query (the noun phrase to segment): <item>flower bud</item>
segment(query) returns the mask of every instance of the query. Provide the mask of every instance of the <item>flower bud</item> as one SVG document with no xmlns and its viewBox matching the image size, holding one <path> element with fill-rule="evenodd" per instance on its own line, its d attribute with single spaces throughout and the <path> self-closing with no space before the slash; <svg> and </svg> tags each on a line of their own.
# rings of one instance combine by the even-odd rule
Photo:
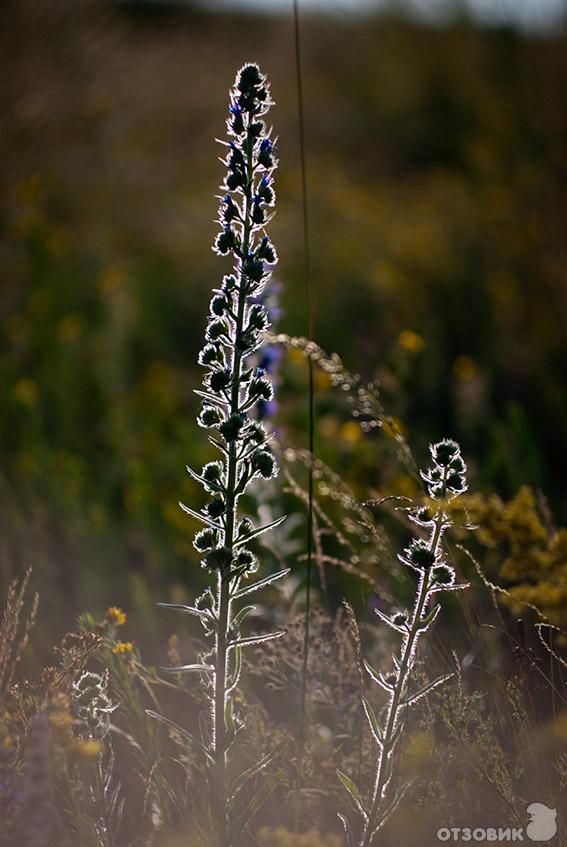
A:
<svg viewBox="0 0 567 847">
<path fill-rule="evenodd" d="M 234 249 L 236 245 L 236 241 L 234 232 L 230 226 L 227 226 L 223 232 L 219 233 L 215 241 L 214 249 L 221 255 L 225 255 L 229 252 Z"/>
<path fill-rule="evenodd" d="M 244 421 L 242 415 L 236 414 L 232 414 L 227 420 L 223 422 L 219 428 L 220 433 L 227 442 L 231 442 L 237 440 L 240 434 Z"/>
<path fill-rule="evenodd" d="M 460 454 L 460 446 L 454 441 L 450 439 L 444 439 L 431 447 L 431 454 L 434 461 L 442 467 L 446 467 L 451 461 Z"/>
<path fill-rule="evenodd" d="M 269 264 L 274 264 L 277 260 L 277 255 L 275 250 L 268 237 L 264 236 L 255 254 L 256 258 L 264 260 Z"/>
<path fill-rule="evenodd" d="M 218 534 L 214 529 L 206 528 L 196 533 L 193 543 L 196 549 L 200 552 L 204 552 L 213 548 L 218 544 Z"/>
<path fill-rule="evenodd" d="M 253 92 L 256 86 L 262 85 L 263 81 L 263 77 L 256 64 L 251 63 L 242 67 L 238 74 L 236 86 L 241 93 L 248 93 Z"/>
<path fill-rule="evenodd" d="M 430 549 L 430 545 L 423 539 L 414 539 L 404 551 L 404 556 L 400 558 L 407 564 L 419 570 L 428 570 L 436 563 L 436 553 Z"/>
<path fill-rule="evenodd" d="M 243 518 L 240 522 L 238 526 L 237 534 L 238 538 L 243 538 L 250 534 L 253 530 L 253 526 L 252 521 L 248 518 Z"/>
<path fill-rule="evenodd" d="M 265 330 L 269 324 L 268 313 L 264 306 L 259 303 L 255 303 L 249 311 L 248 320 L 249 327 L 259 331 Z"/>
<path fill-rule="evenodd" d="M 440 564 L 433 568 L 431 572 L 432 578 L 438 585 L 445 586 L 450 586 L 454 584 L 455 578 L 455 572 L 453 568 L 444 564 Z"/>
<path fill-rule="evenodd" d="M 215 364 L 224 364 L 225 358 L 221 347 L 217 344 L 207 344 L 201 351 L 199 355 L 199 363 L 203 366 L 211 366 Z"/>
<path fill-rule="evenodd" d="M 274 164 L 273 151 L 273 146 L 271 141 L 269 138 L 265 138 L 261 141 L 258 157 L 259 164 L 268 169 L 272 168 Z"/>
<path fill-rule="evenodd" d="M 263 262 L 253 258 L 247 258 L 242 265 L 242 271 L 244 275 L 255 282 L 261 282 L 264 270 Z"/>
<path fill-rule="evenodd" d="M 249 550 L 245 549 L 241 549 L 236 556 L 234 564 L 238 567 L 244 567 L 250 572 L 257 570 L 258 566 L 257 560 L 254 554 Z"/>
<path fill-rule="evenodd" d="M 231 565 L 232 559 L 232 553 L 227 547 L 223 546 L 209 551 L 204 557 L 202 561 L 203 565 L 211 570 L 215 570 L 219 569 L 223 570 Z"/>
<path fill-rule="evenodd" d="M 245 131 L 244 122 L 241 109 L 239 104 L 235 103 L 230 106 L 229 109 L 231 115 L 231 119 L 229 122 L 229 127 L 236 135 L 240 135 Z"/>
<path fill-rule="evenodd" d="M 231 371 L 227 368 L 223 368 L 225 369 L 213 371 L 210 375 L 209 380 L 209 386 L 213 392 L 220 392 L 227 388 L 231 380 Z"/>
<path fill-rule="evenodd" d="M 208 462 L 203 468 L 201 475 L 205 481 L 212 484 L 216 484 L 220 482 L 224 469 L 222 462 L 218 461 Z"/>
<path fill-rule="evenodd" d="M 213 406 L 206 405 L 201 410 L 197 419 L 200 426 L 207 428 L 219 425 L 224 419 L 224 416 L 221 410 Z"/>
<path fill-rule="evenodd" d="M 228 307 L 228 302 L 226 296 L 223 294 L 217 294 L 211 299 L 210 306 L 210 310 L 213 315 L 221 317 L 224 314 Z"/>
<path fill-rule="evenodd" d="M 267 450 L 261 450 L 253 454 L 252 459 L 252 470 L 260 474 L 263 478 L 267 479 L 275 475 L 276 465 L 273 454 Z"/>
<path fill-rule="evenodd" d="M 207 513 L 213 518 L 218 518 L 225 512 L 226 508 L 226 503 L 221 495 L 215 495 L 209 502 L 206 507 Z"/>
<path fill-rule="evenodd" d="M 394 613 L 391 617 L 392 623 L 396 626 L 402 627 L 407 624 L 409 619 L 407 611 L 399 611 Z"/>
<path fill-rule="evenodd" d="M 209 324 L 206 331 L 206 336 L 208 340 L 213 342 L 219 340 L 224 336 L 229 337 L 229 323 L 224 319 L 219 318 L 211 321 Z"/>
</svg>

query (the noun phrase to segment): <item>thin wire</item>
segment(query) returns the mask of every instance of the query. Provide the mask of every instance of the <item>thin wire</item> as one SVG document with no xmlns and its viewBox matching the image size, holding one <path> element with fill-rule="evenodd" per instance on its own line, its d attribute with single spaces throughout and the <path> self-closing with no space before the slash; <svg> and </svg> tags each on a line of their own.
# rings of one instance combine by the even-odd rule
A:
<svg viewBox="0 0 567 847">
<path fill-rule="evenodd" d="M 306 589 L 306 608 L 304 632 L 300 720 L 299 729 L 300 750 L 303 750 L 305 739 L 306 694 L 309 654 L 313 541 L 313 500 L 314 488 L 313 469 L 315 453 L 314 376 L 314 367 L 311 357 L 308 357 L 309 390 L 309 401 L 308 420 L 310 461 L 308 479 L 307 560 Z M 299 127 L 299 136 L 302 206 L 303 247 L 304 261 L 303 265 L 308 317 L 308 336 L 311 341 L 314 335 L 315 315 L 315 301 L 311 282 L 308 213 L 308 198 L 306 172 L 305 129 L 300 38 L 299 5 L 298 0 L 293 0 L 295 55 Z"/>
</svg>

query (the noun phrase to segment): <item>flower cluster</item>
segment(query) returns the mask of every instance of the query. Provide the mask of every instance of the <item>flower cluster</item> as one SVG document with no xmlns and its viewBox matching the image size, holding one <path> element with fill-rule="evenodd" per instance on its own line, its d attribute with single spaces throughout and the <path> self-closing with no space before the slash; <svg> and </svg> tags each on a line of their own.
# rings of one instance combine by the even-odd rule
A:
<svg viewBox="0 0 567 847">
<path fill-rule="evenodd" d="M 466 466 L 461 456 L 459 445 L 454 440 L 445 439 L 431 446 L 430 450 L 433 461 L 432 466 L 420 474 L 425 483 L 430 497 L 434 499 L 451 499 L 467 491 L 466 476 Z"/>
<path fill-rule="evenodd" d="M 116 655 L 128 655 L 132 653 L 134 649 L 134 644 L 130 641 L 118 641 L 112 648 L 112 652 Z"/>
<path fill-rule="evenodd" d="M 108 695 L 108 673 L 102 675 L 92 672 L 84 671 L 72 687 L 72 706 L 78 731 L 90 739 L 102 739 L 108 733 L 110 726 L 110 714 L 119 706 L 112 704 Z"/>
<path fill-rule="evenodd" d="M 440 541 L 445 530 L 451 523 L 451 517 L 443 507 L 467 490 L 466 475 L 466 465 L 461 455 L 459 445 L 451 440 L 445 439 L 430 447 L 433 464 L 425 471 L 420 472 L 426 486 L 427 492 L 432 501 L 432 506 L 418 506 L 410 510 L 409 517 L 415 524 L 428 530 L 432 534 L 429 539 L 419 538 L 413 539 L 403 553 L 398 557 L 402 563 L 422 574 L 426 572 L 432 587 L 449 588 L 454 584 L 455 575 L 454 570 L 443 561 Z"/>
<path fill-rule="evenodd" d="M 122 626 L 126 623 L 127 617 L 125 612 L 120 608 L 116 606 L 112 606 L 107 609 L 105 617 L 105 620 L 109 625 L 118 627 Z"/>
<path fill-rule="evenodd" d="M 205 509 L 206 528 L 197 533 L 193 544 L 202 556 L 202 564 L 211 570 L 232 571 L 241 575 L 255 570 L 257 565 L 253 554 L 243 546 L 255 531 L 249 520 L 235 522 L 236 503 L 252 479 L 260 477 L 267 479 L 277 474 L 277 466 L 265 428 L 253 411 L 255 407 L 265 408 L 273 399 L 273 388 L 262 356 L 257 356 L 258 364 L 247 365 L 247 358 L 258 349 L 270 321 L 263 294 L 273 266 L 277 260 L 276 252 L 264 229 L 275 201 L 272 175 L 276 164 L 272 138 L 263 118 L 271 104 L 268 84 L 256 65 L 248 64 L 239 71 L 230 101 L 227 150 L 224 160 L 227 170 L 220 202 L 218 219 L 222 229 L 215 240 L 214 249 L 220 255 L 233 254 L 234 272 L 224 277 L 221 287 L 213 292 L 205 343 L 198 360 L 206 370 L 197 423 L 218 435 L 212 439 L 224 455 L 224 461 L 209 462 L 199 474 L 192 473 L 212 496 Z"/>
</svg>

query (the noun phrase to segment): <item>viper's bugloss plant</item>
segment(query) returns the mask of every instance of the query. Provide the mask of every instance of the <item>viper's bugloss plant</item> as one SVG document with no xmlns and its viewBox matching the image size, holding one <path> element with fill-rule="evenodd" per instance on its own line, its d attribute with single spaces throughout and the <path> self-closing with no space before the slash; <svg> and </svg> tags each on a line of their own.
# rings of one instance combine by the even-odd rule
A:
<svg viewBox="0 0 567 847">
<path fill-rule="evenodd" d="M 275 249 L 265 232 L 275 201 L 273 174 L 276 164 L 272 132 L 263 119 L 272 104 L 268 83 L 256 64 L 247 64 L 239 70 L 230 98 L 225 163 L 227 172 L 222 185 L 218 219 L 221 229 L 212 248 L 220 257 L 232 256 L 233 268 L 212 295 L 205 343 L 198 360 L 205 369 L 204 388 L 196 392 L 202 401 L 197 423 L 209 432 L 209 441 L 220 451 L 221 459 L 207 463 L 199 472 L 189 469 L 191 476 L 203 485 L 210 499 L 200 512 L 183 505 L 183 509 L 205 526 L 194 537 L 194 545 L 201 558 L 202 566 L 210 572 L 213 583 L 193 606 L 162 604 L 199 618 L 210 646 L 195 664 L 168 669 L 177 673 L 198 672 L 211 706 L 212 725 L 206 738 L 192 739 L 210 769 L 211 805 L 214 820 L 215 842 L 220 847 L 232 846 L 247 824 L 246 818 L 235 814 L 238 792 L 253 775 L 268 763 L 269 755 L 243 774 L 230 774 L 228 753 L 244 721 L 235 711 L 234 696 L 242 669 L 242 647 L 278 637 L 282 632 L 246 637 L 241 636 L 241 624 L 254 607 L 234 608 L 237 601 L 288 573 L 286 569 L 246 585 L 242 582 L 258 570 L 258 561 L 248 542 L 281 522 L 283 518 L 257 528 L 249 518 L 239 515 L 239 499 L 254 478 L 269 479 L 277 474 L 277 464 L 266 429 L 254 411 L 261 403 L 271 402 L 274 390 L 265 370 L 251 359 L 260 349 L 270 319 L 262 297 L 277 257 Z"/>
<path fill-rule="evenodd" d="M 72 705 L 77 732 L 90 740 L 100 740 L 106 736 L 110 727 L 110 714 L 118 708 L 118 704 L 112 704 L 108 694 L 108 671 L 103 675 L 85 670 L 72 685 Z"/>
<path fill-rule="evenodd" d="M 390 793 L 389 788 L 393 774 L 396 746 L 402 734 L 408 708 L 453 675 L 445 674 L 416 689 L 412 688 L 412 671 L 419 639 L 429 630 L 440 612 L 441 605 L 432 603 L 439 592 L 459 590 L 469 586 L 457 583 L 454 569 L 446 560 L 443 548 L 444 533 L 453 524 L 448 504 L 467 489 L 465 464 L 458 443 L 445 439 L 431 447 L 432 465 L 421 474 L 429 498 L 426 505 L 415 505 L 409 509 L 409 519 L 422 530 L 422 537 L 414 538 L 398 558 L 402 564 L 418 575 L 413 608 L 395 611 L 389 615 L 377 610 L 377 616 L 403 639 L 398 653 L 393 655 L 393 666 L 387 673 L 378 672 L 365 660 L 364 665 L 370 679 L 386 692 L 388 700 L 384 719 L 380 721 L 368 700 L 363 697 L 363 706 L 377 750 L 374 784 L 370 799 L 365 801 L 352 779 L 338 770 L 338 776 L 350 795 L 362 819 L 360 837 L 356 840 L 351 825 L 345 816 L 339 815 L 344 826 L 348 847 L 372 847 L 380 829 L 397 807 L 409 786 L 409 782 Z"/>
<path fill-rule="evenodd" d="M 72 685 L 71 705 L 74 718 L 74 728 L 77 735 L 87 740 L 87 745 L 92 745 L 92 750 L 87 749 L 93 760 L 87 763 L 83 776 L 87 790 L 79 793 L 78 806 L 75 810 L 77 827 L 84 829 L 85 842 L 100 847 L 114 847 L 118 844 L 125 804 L 120 785 L 114 774 L 115 757 L 110 740 L 110 716 L 120 705 L 111 702 L 109 694 L 109 674 L 107 670 L 102 674 L 85 670 Z M 74 780 L 80 785 L 81 777 L 77 769 Z"/>
</svg>

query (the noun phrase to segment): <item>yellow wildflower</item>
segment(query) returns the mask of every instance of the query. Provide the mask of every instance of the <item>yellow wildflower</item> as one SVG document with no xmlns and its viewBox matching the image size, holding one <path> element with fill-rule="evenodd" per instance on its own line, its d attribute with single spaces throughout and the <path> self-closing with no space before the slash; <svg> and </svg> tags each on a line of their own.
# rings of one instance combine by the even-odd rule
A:
<svg viewBox="0 0 567 847">
<path fill-rule="evenodd" d="M 80 335 L 82 331 L 82 322 L 80 316 L 75 313 L 71 313 L 59 321 L 57 328 L 57 336 L 58 340 L 64 343 L 70 342 L 76 340 Z"/>
<path fill-rule="evenodd" d="M 332 834 L 326 835 L 322 835 L 315 830 L 303 833 L 298 833 L 292 832 L 286 828 L 281 826 L 274 829 L 264 826 L 257 833 L 258 840 L 262 847 L 292 847 L 340 847 L 341 841 L 337 836 Z"/>
<path fill-rule="evenodd" d="M 360 425 L 354 421 L 348 421 L 341 427 L 340 434 L 341 438 L 350 443 L 353 444 L 359 441 L 362 437 L 362 431 Z"/>
<path fill-rule="evenodd" d="M 76 742 L 74 749 L 76 754 L 81 758 L 89 760 L 96 760 L 102 751 L 103 750 L 103 746 L 101 742 L 96 740 L 81 740 Z"/>
<path fill-rule="evenodd" d="M 24 405 L 31 407 L 36 405 L 38 395 L 36 383 L 31 378 L 21 378 L 16 384 L 14 389 L 17 400 Z"/>
<path fill-rule="evenodd" d="M 495 495 L 488 496 L 474 495 L 459 498 L 463 514 L 457 523 L 469 522 L 478 527 L 477 540 L 488 550 L 500 553 L 499 560 L 493 555 L 491 560 L 500 582 L 504 585 L 507 593 L 498 595 L 501 603 L 509 608 L 516 616 L 524 613 L 527 603 L 536 606 L 545 617 L 561 628 L 567 627 L 567 529 L 556 529 L 546 526 L 541 509 L 532 490 L 523 485 L 512 500 L 505 502 Z M 565 643 L 565 634 L 558 634 L 558 643 Z"/>
<path fill-rule="evenodd" d="M 314 383 L 316 391 L 323 391 L 327 390 L 331 387 L 332 383 L 329 374 L 324 371 L 318 369 L 314 371 Z"/>
<path fill-rule="evenodd" d="M 98 283 L 102 293 L 105 295 L 111 294 L 123 284 L 127 278 L 128 274 L 127 267 L 119 263 L 115 263 L 107 266 L 102 269 L 99 276 Z"/>
<path fill-rule="evenodd" d="M 415 353 L 422 351 L 424 349 L 425 345 L 423 338 L 412 330 L 406 329 L 401 331 L 398 337 L 398 342 L 401 347 L 408 352 Z"/>
<path fill-rule="evenodd" d="M 458 356 L 453 363 L 453 372 L 457 379 L 461 381 L 472 381 L 478 374 L 479 370 L 477 365 L 471 357 L 467 355 Z"/>
<path fill-rule="evenodd" d="M 107 609 L 106 616 L 106 620 L 110 623 L 116 626 L 121 626 L 125 624 L 127 619 L 126 613 L 120 608 L 115 606 L 113 606 Z"/>
<path fill-rule="evenodd" d="M 117 655 L 121 655 L 131 653 L 134 648 L 133 642 L 128 641 L 126 642 L 120 641 L 112 648 L 112 652 Z"/>
</svg>

